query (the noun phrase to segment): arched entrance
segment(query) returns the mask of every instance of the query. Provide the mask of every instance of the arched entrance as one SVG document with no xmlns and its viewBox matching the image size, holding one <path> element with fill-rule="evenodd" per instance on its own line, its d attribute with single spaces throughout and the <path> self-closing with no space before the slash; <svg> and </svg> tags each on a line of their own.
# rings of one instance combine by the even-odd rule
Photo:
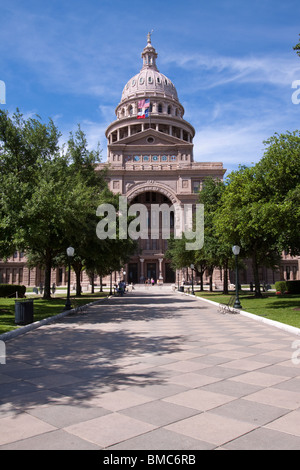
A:
<svg viewBox="0 0 300 470">
<path fill-rule="evenodd" d="M 165 259 L 164 255 L 167 249 L 168 241 L 167 237 L 170 237 L 174 231 L 175 215 L 172 208 L 173 204 L 178 203 L 176 196 L 164 188 L 155 185 L 143 184 L 128 193 L 127 197 L 130 204 L 141 204 L 147 208 L 148 226 L 148 238 L 138 240 L 139 246 L 138 255 L 132 259 L 128 265 L 128 281 L 143 283 L 147 281 L 149 282 L 153 279 L 155 283 L 171 283 L 175 282 L 175 274 L 170 263 Z M 163 212 L 157 208 L 170 207 L 170 211 Z M 169 231 L 164 230 L 167 224 Z"/>
</svg>

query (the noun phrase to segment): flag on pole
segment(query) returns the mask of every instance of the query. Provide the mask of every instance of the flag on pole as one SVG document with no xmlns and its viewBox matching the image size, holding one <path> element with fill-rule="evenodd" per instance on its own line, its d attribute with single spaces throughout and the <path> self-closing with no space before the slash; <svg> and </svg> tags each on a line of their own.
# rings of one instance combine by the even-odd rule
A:
<svg viewBox="0 0 300 470">
<path fill-rule="evenodd" d="M 137 118 L 140 119 L 144 119 L 148 117 L 149 117 L 150 99 L 143 99 L 145 100 L 140 100 L 138 103 L 138 111 Z"/>
</svg>

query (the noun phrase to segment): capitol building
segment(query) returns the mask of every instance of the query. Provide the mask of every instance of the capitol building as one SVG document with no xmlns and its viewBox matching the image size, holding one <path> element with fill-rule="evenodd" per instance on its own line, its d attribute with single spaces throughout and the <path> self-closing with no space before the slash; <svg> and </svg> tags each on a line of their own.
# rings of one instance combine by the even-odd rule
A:
<svg viewBox="0 0 300 470">
<path fill-rule="evenodd" d="M 151 204 L 196 205 L 205 178 L 209 177 L 222 180 L 226 171 L 221 162 L 195 162 L 193 154 L 195 131 L 192 125 L 184 119 L 185 110 L 179 99 L 175 84 L 158 69 L 157 60 L 158 55 L 151 41 L 151 33 L 147 38 L 147 43 L 141 54 L 141 70 L 126 82 L 121 95 L 121 99 L 115 110 L 116 119 L 106 128 L 107 148 L 107 162 L 98 165 L 96 171 L 107 167 L 107 183 L 112 192 L 126 197 L 129 204 L 140 203 L 150 209 Z M 139 283 L 151 278 L 160 283 L 169 283 L 190 281 L 191 271 L 187 268 L 174 272 L 170 262 L 165 256 L 167 241 L 160 232 L 157 238 L 139 239 L 139 249 L 126 266 L 118 273 L 113 273 L 113 282 L 118 282 L 124 275 L 127 283 Z M 16 252 L 6 263 L 0 261 L 0 283 L 18 283 L 30 286 L 38 286 L 43 283 L 43 271 L 38 268 L 28 270 L 23 254 Z M 262 267 L 260 274 L 261 281 L 272 283 L 280 279 L 298 279 L 300 270 L 300 259 L 290 257 L 284 255 L 278 273 Z M 66 285 L 67 272 L 63 267 L 53 270 L 51 282 L 57 285 Z M 215 286 L 222 288 L 222 269 L 214 269 L 213 280 Z M 242 283 L 248 283 L 253 280 L 251 269 L 246 269 L 240 273 Z M 90 281 L 86 273 L 82 273 L 83 291 L 89 288 Z M 204 275 L 204 283 L 209 281 L 209 272 Z M 177 221 L 171 218 L 171 230 Z"/>
<path fill-rule="evenodd" d="M 204 179 L 210 177 L 222 179 L 225 172 L 222 163 L 194 162 L 193 153 L 193 139 L 196 131 L 191 124 L 184 119 L 185 110 L 179 100 L 176 88 L 172 81 L 157 69 L 157 53 L 151 42 L 151 35 L 148 34 L 147 44 L 142 53 L 142 69 L 126 83 L 122 92 L 121 99 L 115 110 L 116 120 L 109 125 L 105 133 L 108 141 L 107 152 L 107 164 L 98 165 L 100 169 L 109 164 L 108 183 L 111 191 L 126 196 L 128 203 L 141 203 L 150 208 L 151 204 L 164 204 L 175 205 L 196 204 Z M 125 269 L 127 282 L 134 283 L 153 278 L 157 282 L 172 283 L 177 279 L 169 261 L 164 256 L 168 243 L 160 234 L 159 238 L 140 240 L 139 253 L 131 259 Z M 171 219 L 171 230 L 176 222 Z M 186 276 L 180 271 L 180 278 Z"/>
</svg>

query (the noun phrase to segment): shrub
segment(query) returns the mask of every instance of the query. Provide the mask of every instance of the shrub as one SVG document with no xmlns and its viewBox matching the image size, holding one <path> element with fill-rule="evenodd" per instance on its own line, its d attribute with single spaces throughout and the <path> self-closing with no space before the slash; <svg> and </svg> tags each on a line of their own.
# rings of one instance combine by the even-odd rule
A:
<svg viewBox="0 0 300 470">
<path fill-rule="evenodd" d="M 286 281 L 287 289 L 290 294 L 300 294 L 300 280 L 295 280 L 291 281 Z"/>
<path fill-rule="evenodd" d="M 282 294 L 284 294 L 287 290 L 287 286 L 286 281 L 279 281 L 275 283 L 275 288 L 277 293 L 278 292 Z"/>
<path fill-rule="evenodd" d="M 26 292 L 26 287 L 23 285 L 4 284 L 0 284 L 0 297 L 12 297 L 16 295 L 16 291 L 18 293 L 18 297 L 24 297 Z"/>
</svg>

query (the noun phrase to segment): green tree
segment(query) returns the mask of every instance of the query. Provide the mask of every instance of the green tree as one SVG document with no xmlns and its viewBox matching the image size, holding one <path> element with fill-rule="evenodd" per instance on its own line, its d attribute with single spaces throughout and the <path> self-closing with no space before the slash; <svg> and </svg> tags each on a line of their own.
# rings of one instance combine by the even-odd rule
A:
<svg viewBox="0 0 300 470">
<path fill-rule="evenodd" d="M 263 157 L 256 166 L 256 171 L 263 183 L 263 196 L 273 208 L 275 213 L 270 221 L 276 234 L 279 249 L 289 251 L 291 255 L 300 255 L 300 213 L 299 213 L 300 201 L 300 131 L 295 131 L 282 134 L 276 134 L 265 142 L 266 150 Z"/>
<path fill-rule="evenodd" d="M 204 205 L 204 244 L 203 249 L 196 254 L 197 259 L 201 260 L 201 255 L 205 262 L 206 263 L 202 263 L 210 273 L 210 290 L 212 290 L 212 276 L 214 268 L 218 267 L 224 269 L 223 282 L 223 293 L 228 295 L 228 271 L 232 257 L 231 245 L 219 235 L 216 229 L 215 218 L 216 213 L 221 204 L 223 194 L 225 190 L 225 185 L 223 181 L 212 178 L 206 178 L 203 183 L 202 191 L 199 194 L 199 202 Z"/>
<path fill-rule="evenodd" d="M 300 57 L 300 41 L 296 46 L 295 45 L 293 49 L 296 50 L 297 53 Z M 300 35 L 299 36 L 300 38 Z"/>
<path fill-rule="evenodd" d="M 20 247 L 20 242 L 19 229 L 22 224 L 22 218 L 20 221 L 20 213 L 23 207 L 24 201 L 28 200 L 34 190 L 34 186 L 36 179 L 35 174 L 44 162 L 49 162 L 59 151 L 59 143 L 60 133 L 50 118 L 48 124 L 43 124 L 38 116 L 25 119 L 18 109 L 10 118 L 8 111 L 0 111 L 0 257 L 8 257 L 13 252 Z"/>
<path fill-rule="evenodd" d="M 223 243 L 231 246 L 236 244 L 241 246 L 241 256 L 252 259 L 252 266 L 255 284 L 255 296 L 261 297 L 259 274 L 259 267 L 264 266 L 275 267 L 279 261 L 278 238 L 278 233 L 275 227 L 278 227 L 279 218 L 276 203 L 265 194 L 265 185 L 263 175 L 254 167 L 249 168 L 245 167 L 241 167 L 238 171 L 232 173 L 228 176 L 227 181 L 226 188 L 222 196 L 221 204 L 216 214 L 215 220 L 217 231 Z"/>
<path fill-rule="evenodd" d="M 19 218 L 22 222 L 19 228 L 20 243 L 23 249 L 33 261 L 45 270 L 44 293 L 44 298 L 50 298 L 51 268 L 57 265 L 57 256 L 64 253 L 75 232 L 83 232 L 86 220 L 86 209 L 93 197 L 93 189 L 84 186 L 79 174 L 75 182 L 74 177 L 65 158 L 60 157 L 42 165 L 36 173 L 36 181 L 31 197 L 25 200 Z"/>
</svg>

